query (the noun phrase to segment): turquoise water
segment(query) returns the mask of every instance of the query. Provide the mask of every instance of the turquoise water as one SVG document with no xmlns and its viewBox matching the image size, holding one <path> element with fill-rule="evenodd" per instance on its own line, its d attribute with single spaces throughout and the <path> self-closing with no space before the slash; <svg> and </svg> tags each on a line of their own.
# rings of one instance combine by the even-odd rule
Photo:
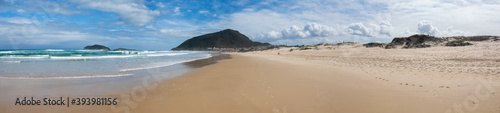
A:
<svg viewBox="0 0 500 113">
<path fill-rule="evenodd" d="M 69 50 L 47 49 L 44 50 L 0 50 L 0 90 L 2 96 L 0 98 L 0 105 L 5 104 L 12 104 L 16 98 L 25 97 L 33 97 L 37 98 L 48 97 L 65 97 L 69 96 L 76 97 L 105 97 L 117 94 L 130 94 L 133 88 L 142 87 L 146 87 L 152 83 L 179 76 L 196 69 L 183 64 L 187 62 L 211 57 L 214 54 L 198 51 L 116 51 L 94 50 Z"/>
<path fill-rule="evenodd" d="M 211 55 L 205 52 L 189 51 L 149 51 L 145 50 L 137 51 L 122 51 L 92 50 L 72 50 L 50 49 L 45 49 L 43 50 L 0 50 L 0 78 L 17 79 L 25 79 L 34 78 L 39 79 L 62 78 L 85 78 L 108 77 L 113 77 L 132 76 L 131 71 L 164 67 L 185 62 L 187 62 L 210 57 Z"/>
</svg>

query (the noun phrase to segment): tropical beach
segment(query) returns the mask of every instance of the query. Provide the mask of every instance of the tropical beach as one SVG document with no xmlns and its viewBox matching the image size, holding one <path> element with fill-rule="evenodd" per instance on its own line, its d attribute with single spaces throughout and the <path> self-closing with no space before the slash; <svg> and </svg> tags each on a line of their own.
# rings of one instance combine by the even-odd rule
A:
<svg viewBox="0 0 500 113">
<path fill-rule="evenodd" d="M 496 0 L 304 0 L 144 0 L 0 0 L 0 113 L 24 113 L 31 112 L 54 113 L 264 113 L 500 113 L 500 20 L 500 1 Z"/>
<path fill-rule="evenodd" d="M 412 112 L 416 113 L 427 112 L 457 112 L 461 111 L 494 113 L 500 111 L 500 96 L 497 92 L 500 88 L 500 77 L 498 73 L 498 50 L 500 46 L 497 42 L 476 42 L 476 46 L 456 47 L 437 47 L 418 49 L 398 49 L 366 48 L 360 44 L 334 46 L 330 49 L 325 49 L 330 46 L 322 46 L 320 50 L 306 50 L 289 52 L 289 48 L 241 53 L 227 53 L 232 58 L 218 61 L 216 64 L 205 66 L 180 76 L 155 82 L 151 85 L 144 86 L 146 92 L 139 93 L 133 91 L 114 95 L 114 97 L 121 97 L 121 103 L 116 106 L 86 106 L 55 109 L 33 106 L 9 106 L 2 109 L 6 111 L 21 111 L 42 108 L 49 112 L 53 110 L 59 111 L 126 112 L 244 112 L 252 113 L 257 112 L 279 113 L 304 112 L 316 113 L 321 112 Z M 130 100 L 123 100 L 123 95 L 128 95 Z M 135 97 L 130 95 L 136 93 Z"/>
</svg>

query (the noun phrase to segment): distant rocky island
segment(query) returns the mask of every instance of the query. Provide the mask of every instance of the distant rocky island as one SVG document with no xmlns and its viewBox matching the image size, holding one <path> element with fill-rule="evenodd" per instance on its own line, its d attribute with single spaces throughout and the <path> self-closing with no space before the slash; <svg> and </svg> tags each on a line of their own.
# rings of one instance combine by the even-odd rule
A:
<svg viewBox="0 0 500 113">
<path fill-rule="evenodd" d="M 84 49 L 97 50 L 109 50 L 111 49 L 107 47 L 102 45 L 94 44 L 96 45 L 91 45 L 84 47 Z"/>
<path fill-rule="evenodd" d="M 255 42 L 251 40 L 246 36 L 235 30 L 230 29 L 226 29 L 221 31 L 217 32 L 194 37 L 185 41 L 181 44 L 175 48 L 171 49 L 174 50 L 215 50 L 223 48 L 228 49 L 238 50 L 243 48 L 258 47 L 262 47 L 269 46 L 272 44 L 266 43 Z"/>
<path fill-rule="evenodd" d="M 111 49 L 107 47 L 102 45 L 94 44 L 95 45 L 90 45 L 83 48 L 83 49 L 90 50 L 111 50 Z M 123 50 L 128 50 L 135 51 L 136 49 L 119 48 L 115 49 L 112 50 L 116 51 Z"/>
</svg>

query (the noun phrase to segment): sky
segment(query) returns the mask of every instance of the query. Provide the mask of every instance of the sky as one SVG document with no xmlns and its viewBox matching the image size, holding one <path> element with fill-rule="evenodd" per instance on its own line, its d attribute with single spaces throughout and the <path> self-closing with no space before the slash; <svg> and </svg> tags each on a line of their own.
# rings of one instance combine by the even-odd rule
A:
<svg viewBox="0 0 500 113">
<path fill-rule="evenodd" d="M 320 43 L 335 43 L 344 41 L 367 42 L 389 42 L 395 37 L 405 37 L 415 34 L 424 34 L 441 37 L 450 36 L 500 35 L 500 0 L 494 0 L 186 0 L 29 0 L 0 0 L 0 49 L 80 49 L 88 45 L 99 44 L 114 48 L 128 48 L 146 50 L 168 50 L 177 46 L 187 39 L 200 35 L 227 29 L 237 30 L 255 41 L 277 44 L 298 45 Z"/>
</svg>

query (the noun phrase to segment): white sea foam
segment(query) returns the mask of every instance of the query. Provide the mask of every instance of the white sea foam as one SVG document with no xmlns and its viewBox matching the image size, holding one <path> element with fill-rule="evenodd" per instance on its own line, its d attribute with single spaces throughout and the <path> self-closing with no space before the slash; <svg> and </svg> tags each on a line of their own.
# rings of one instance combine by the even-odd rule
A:
<svg viewBox="0 0 500 113">
<path fill-rule="evenodd" d="M 182 63 L 187 62 L 195 61 L 196 60 L 203 59 L 211 57 L 212 56 L 207 54 L 206 56 L 200 58 L 187 60 L 178 61 L 168 62 L 163 63 L 156 65 L 148 66 L 144 67 L 130 68 L 121 69 L 118 71 L 132 71 L 136 70 L 149 69 L 163 67 L 169 66 Z"/>
<path fill-rule="evenodd" d="M 146 56 L 154 57 L 159 56 L 172 56 L 181 55 L 190 54 L 188 53 L 158 53 L 156 54 L 146 54 Z"/>
<path fill-rule="evenodd" d="M 142 51 L 137 54 L 145 54 L 158 53 L 155 51 Z M 159 51 L 157 52 L 161 52 L 163 51 Z"/>
<path fill-rule="evenodd" d="M 107 51 L 109 52 L 116 53 L 129 54 L 136 54 L 139 52 L 137 51 L 129 51 L 121 50 L 119 51 Z"/>
<path fill-rule="evenodd" d="M 58 49 L 47 49 L 44 51 L 64 51 L 66 50 Z"/>
<path fill-rule="evenodd" d="M 13 51 L 0 51 L 0 54 L 4 53 L 5 54 L 9 53 L 13 53 Z"/>
<path fill-rule="evenodd" d="M 6 56 L 1 56 L 0 58 L 5 58 L 20 59 L 39 59 L 48 58 L 51 56 L 47 55 L 32 55 L 28 56 L 16 55 L 10 55 Z"/>
<path fill-rule="evenodd" d="M 119 77 L 130 76 L 134 74 L 117 74 L 115 75 L 97 75 L 81 76 L 65 76 L 47 77 L 40 76 L 36 77 L 10 77 L 0 76 L 0 78 L 9 79 L 72 79 L 89 78 L 102 78 Z"/>
<path fill-rule="evenodd" d="M 53 56 L 49 58 L 52 59 L 98 59 L 113 58 L 128 58 L 136 56 L 137 55 L 116 55 L 100 56 L 83 56 L 79 55 L 81 56 L 64 56 L 58 57 L 60 56 Z"/>
</svg>

